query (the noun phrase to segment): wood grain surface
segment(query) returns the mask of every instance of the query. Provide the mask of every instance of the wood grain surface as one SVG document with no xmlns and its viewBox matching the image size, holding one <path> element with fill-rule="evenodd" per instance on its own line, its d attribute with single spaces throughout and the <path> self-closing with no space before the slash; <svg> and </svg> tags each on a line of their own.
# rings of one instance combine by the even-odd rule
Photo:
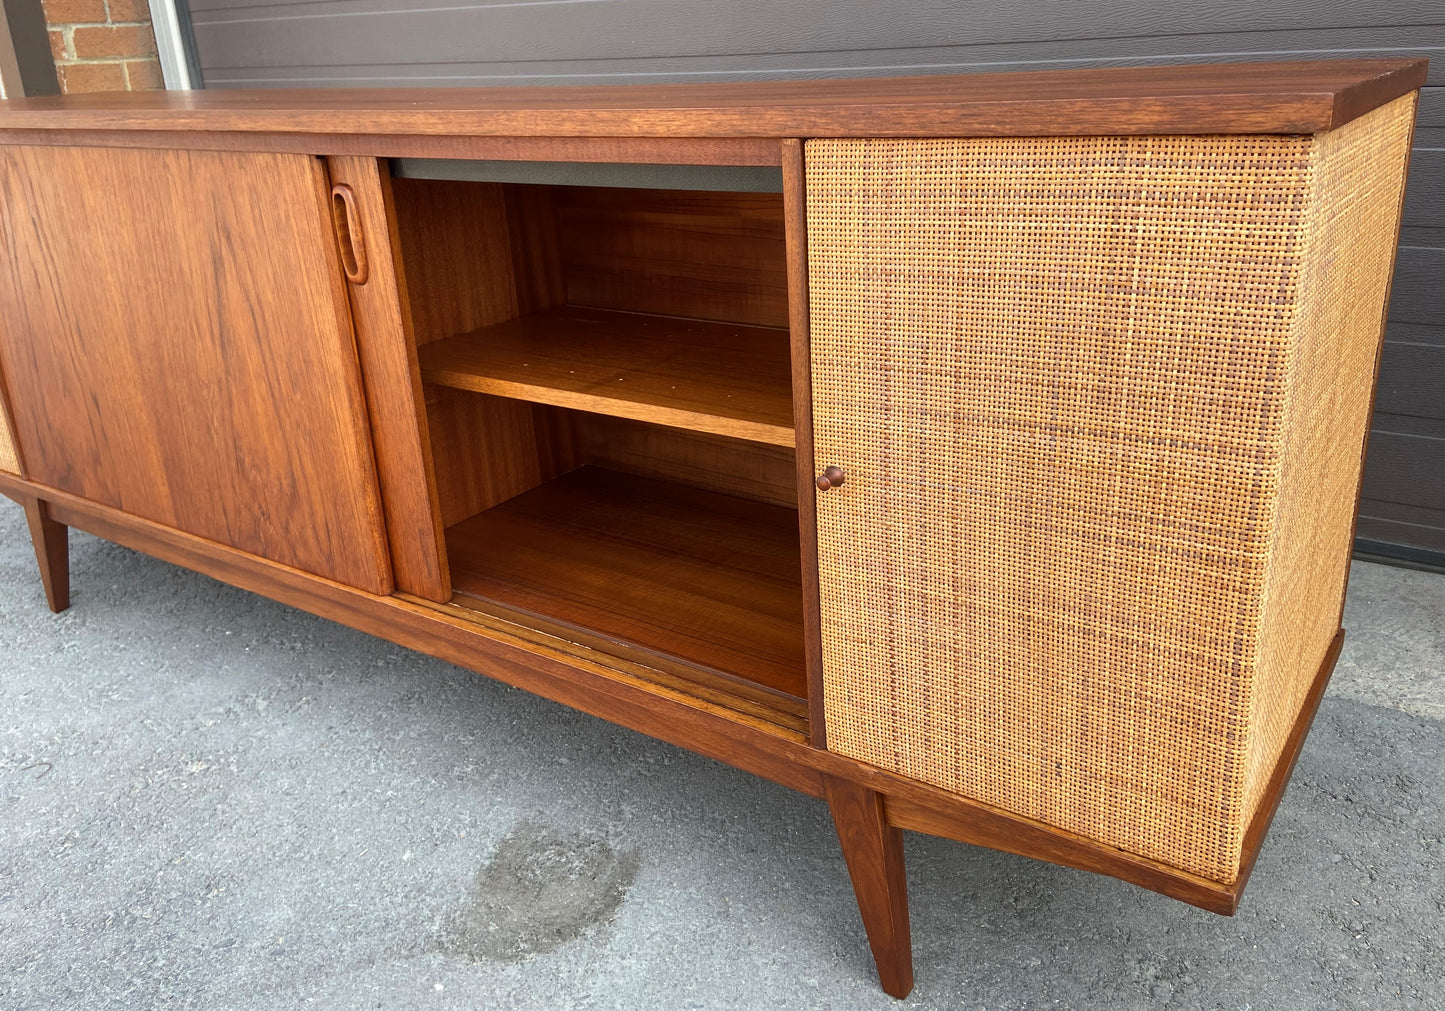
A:
<svg viewBox="0 0 1445 1011">
<path fill-rule="evenodd" d="M 395 212 L 385 165 L 371 158 L 333 157 L 326 163 L 331 182 L 349 187 L 362 225 L 357 239 L 365 248 L 370 275 L 364 284 L 348 284 L 348 288 L 396 589 L 436 601 L 450 600 L 451 590 L 446 566 L 442 522 L 432 460 L 432 452 L 411 320 L 405 274 L 401 266 Z"/>
<path fill-rule="evenodd" d="M 514 319 L 523 307 L 545 307 L 550 266 L 532 262 L 537 258 L 555 260 L 555 243 L 546 243 L 545 215 L 551 208 L 546 202 L 538 215 L 524 202 L 516 210 L 509 206 L 508 189 L 499 184 L 397 179 L 391 182 L 399 276 L 404 284 L 410 330 L 423 355 L 431 342 Z M 424 391 L 433 469 L 442 521 L 447 527 L 557 475 L 540 465 L 538 434 L 531 405 L 428 384 Z"/>
<path fill-rule="evenodd" d="M 189 130 L 181 134 L 165 129 L 129 129 L 110 131 L 103 128 L 72 130 L 0 128 L 0 141 L 20 145 L 55 145 L 148 148 L 312 154 L 320 156 L 338 155 L 383 158 L 435 158 L 532 161 L 538 160 L 659 165 L 777 166 L 777 140 L 766 137 L 540 137 L 453 135 L 328 134 L 288 131 L 278 122 L 276 131 L 235 131 Z"/>
<path fill-rule="evenodd" d="M 548 186 L 554 200 L 567 302 L 575 305 L 732 322 L 779 328 L 789 326 L 782 201 L 779 194 Z"/>
<path fill-rule="evenodd" d="M 912 954 L 902 830 L 886 822 L 883 796 L 850 780 L 826 775 L 823 780 L 829 806 L 883 989 L 894 998 L 904 999 L 913 988 Z"/>
<path fill-rule="evenodd" d="M 594 414 L 576 416 L 575 428 L 581 462 L 615 470 L 794 509 L 797 505 L 794 453 L 790 448 Z"/>
<path fill-rule="evenodd" d="M 556 460 L 558 453 L 566 454 L 565 439 L 556 437 L 541 421 L 535 405 L 523 401 L 480 394 L 427 383 L 426 400 L 443 524 L 448 527 L 531 489 L 574 466 L 572 459 Z"/>
<path fill-rule="evenodd" d="M 48 606 L 53 613 L 60 613 L 69 607 L 69 586 L 68 527 L 52 518 L 48 502 L 34 497 L 26 497 L 22 502 Z"/>
<path fill-rule="evenodd" d="M 393 179 L 391 183 L 396 220 L 396 241 L 408 292 L 408 304 L 415 341 L 420 345 L 513 318 L 519 313 L 504 192 L 501 184 L 422 180 Z"/>
<path fill-rule="evenodd" d="M 453 527 L 447 532 L 453 584 L 459 593 L 495 601 L 804 698 L 807 690 L 803 664 L 796 518 L 791 510 L 585 466 Z"/>
<path fill-rule="evenodd" d="M 526 316 L 424 346 L 421 355 L 422 377 L 431 383 L 783 446 L 794 443 L 787 335 L 785 331 L 644 314 L 566 307 Z"/>
<path fill-rule="evenodd" d="M 811 742 L 817 747 L 826 748 L 827 732 L 825 716 L 820 596 L 818 578 L 818 536 L 814 441 L 805 175 L 803 142 L 790 138 L 781 143 L 789 296 L 790 352 L 795 442 L 795 482 L 800 531 L 805 653 L 809 690 Z"/>
<path fill-rule="evenodd" d="M 379 593 L 391 592 L 391 576 L 347 297 L 329 221 L 329 185 L 321 161 L 300 155 L 0 147 L 0 239 L 6 252 L 0 271 L 0 369 L 19 396 L 10 406 L 28 474 L 38 481 L 208 539 Z"/>
<path fill-rule="evenodd" d="M 578 660 L 603 662 L 616 671 L 635 677 L 665 696 L 714 707 L 750 726 L 756 726 L 801 743 L 807 741 L 808 717 L 806 701 L 782 691 L 628 643 L 566 623 L 548 620 L 537 614 L 461 593 L 448 607 L 449 612 L 476 621 L 502 620 L 509 623 L 517 635 L 555 644 L 565 642 Z"/>
<path fill-rule="evenodd" d="M 1183 65 L 928 77 L 703 84 L 471 89 L 338 89 L 119 93 L 10 100 L 0 112 L 0 129 L 284 132 L 288 133 L 538 137 L 753 137 L 1134 135 L 1158 133 L 1307 133 L 1332 129 L 1424 84 L 1426 61 L 1397 59 Z"/>
</svg>

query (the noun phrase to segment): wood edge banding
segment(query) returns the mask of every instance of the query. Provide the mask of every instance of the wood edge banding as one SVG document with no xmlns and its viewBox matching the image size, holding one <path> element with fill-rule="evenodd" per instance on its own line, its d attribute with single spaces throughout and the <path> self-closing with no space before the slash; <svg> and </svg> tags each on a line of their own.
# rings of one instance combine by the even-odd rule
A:
<svg viewBox="0 0 1445 1011">
<path fill-rule="evenodd" d="M 795 138 L 781 141 L 788 287 L 799 529 L 801 544 L 805 658 L 807 673 L 811 744 L 818 748 L 826 748 L 820 600 L 818 577 L 818 548 L 814 464 L 807 242 L 806 191 L 803 142 Z"/>
<path fill-rule="evenodd" d="M 326 94 L 301 90 L 175 93 L 126 93 L 124 97 L 68 96 L 10 100 L 0 112 L 0 143 L 34 142 L 52 133 L 60 144 L 103 143 L 106 134 L 167 136 L 168 147 L 244 142 L 250 149 L 287 150 L 386 157 L 537 157 L 538 145 L 555 144 L 553 159 L 568 160 L 560 148 L 575 143 L 599 152 L 585 160 L 622 160 L 601 147 L 674 143 L 692 147 L 696 164 L 735 164 L 734 158 L 765 158 L 782 137 L 890 137 L 1310 133 L 1329 131 L 1424 84 L 1428 62 L 1407 57 L 1345 60 L 1263 61 L 920 77 L 694 84 L 472 89 L 347 89 Z M 533 154 L 463 154 L 468 143 Z"/>
</svg>

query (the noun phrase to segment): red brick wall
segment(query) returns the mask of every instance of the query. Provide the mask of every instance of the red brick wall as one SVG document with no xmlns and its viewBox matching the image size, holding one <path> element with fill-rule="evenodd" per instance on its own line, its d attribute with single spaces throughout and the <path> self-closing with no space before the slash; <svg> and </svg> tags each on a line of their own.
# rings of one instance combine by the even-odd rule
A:
<svg viewBox="0 0 1445 1011">
<path fill-rule="evenodd" d="M 159 89 L 163 84 L 146 0 L 43 0 L 43 7 L 61 90 L 67 93 Z"/>
</svg>

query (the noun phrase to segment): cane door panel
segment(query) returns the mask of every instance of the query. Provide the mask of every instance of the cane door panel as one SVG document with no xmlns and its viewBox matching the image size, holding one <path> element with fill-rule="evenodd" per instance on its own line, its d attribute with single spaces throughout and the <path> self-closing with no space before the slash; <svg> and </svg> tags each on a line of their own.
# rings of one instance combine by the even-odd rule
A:
<svg viewBox="0 0 1445 1011">
<path fill-rule="evenodd" d="M 1224 883 L 1238 874 L 1243 833 L 1338 626 L 1360 461 L 1415 104 L 1407 95 L 1326 135 L 809 141 L 806 156 L 815 465 L 843 467 L 847 482 L 817 498 L 826 741 L 830 749 Z"/>
</svg>

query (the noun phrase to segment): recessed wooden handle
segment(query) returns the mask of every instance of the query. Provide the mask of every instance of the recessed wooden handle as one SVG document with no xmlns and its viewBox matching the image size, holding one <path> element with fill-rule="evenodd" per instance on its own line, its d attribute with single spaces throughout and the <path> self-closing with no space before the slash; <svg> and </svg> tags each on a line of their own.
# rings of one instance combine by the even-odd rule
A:
<svg viewBox="0 0 1445 1011">
<path fill-rule="evenodd" d="M 845 472 L 837 466 L 829 466 L 816 478 L 815 482 L 819 490 L 825 491 L 845 484 Z"/>
<path fill-rule="evenodd" d="M 347 279 L 357 285 L 365 284 L 369 275 L 368 264 L 360 220 L 351 188 L 345 184 L 335 184 L 332 190 L 332 214 L 342 263 Z"/>
</svg>

